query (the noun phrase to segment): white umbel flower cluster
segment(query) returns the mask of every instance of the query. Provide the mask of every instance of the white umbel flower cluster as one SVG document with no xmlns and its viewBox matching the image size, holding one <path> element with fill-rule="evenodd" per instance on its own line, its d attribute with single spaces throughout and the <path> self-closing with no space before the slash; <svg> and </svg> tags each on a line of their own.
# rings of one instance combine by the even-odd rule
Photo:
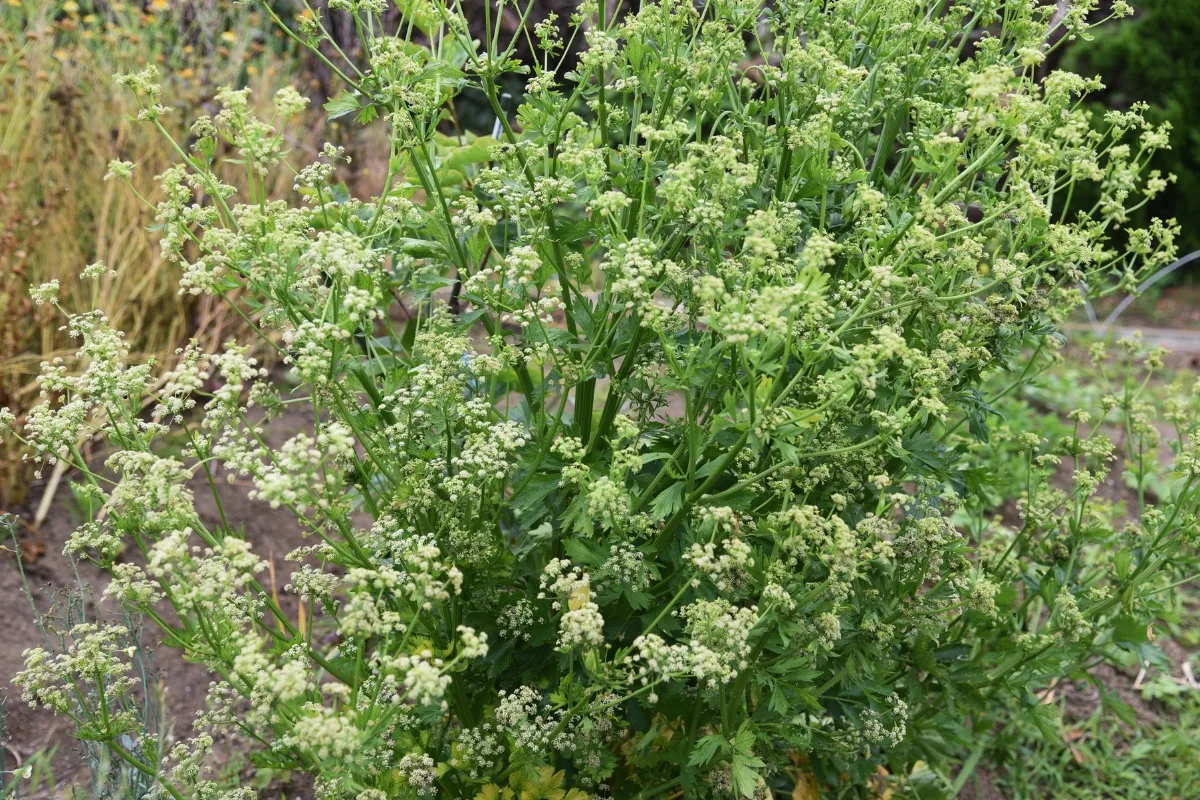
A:
<svg viewBox="0 0 1200 800">
<path fill-rule="evenodd" d="M 554 611 L 564 611 L 560 620 L 559 649 L 567 650 L 602 646 L 604 642 L 604 620 L 595 601 L 595 593 L 591 590 L 590 576 L 580 568 L 560 559 L 552 559 L 545 568 L 540 580 L 543 591 L 538 598 L 545 598 L 548 592 L 554 599 L 550 605 Z"/>
</svg>

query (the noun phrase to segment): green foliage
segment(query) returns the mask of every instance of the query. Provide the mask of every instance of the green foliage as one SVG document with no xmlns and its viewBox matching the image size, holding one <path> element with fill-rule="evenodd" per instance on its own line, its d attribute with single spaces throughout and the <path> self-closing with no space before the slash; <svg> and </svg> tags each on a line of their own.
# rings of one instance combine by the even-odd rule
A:
<svg viewBox="0 0 1200 800">
<path fill-rule="evenodd" d="M 1140 224 L 1151 216 L 1192 220 L 1200 218 L 1200 89 L 1200 62 L 1195 58 L 1196 44 L 1200 39 L 1200 13 L 1194 0 L 1141 0 L 1135 16 L 1096 30 L 1093 40 L 1066 48 L 1063 59 L 1063 67 L 1086 75 L 1102 74 L 1107 88 L 1098 97 L 1106 106 L 1125 110 L 1135 103 L 1148 103 L 1147 118 L 1158 124 L 1171 124 L 1170 149 L 1156 152 L 1149 165 L 1178 179 L 1157 198 L 1132 218 Z M 1180 240 L 1181 253 L 1200 249 L 1200 232 L 1192 225 L 1187 225 Z"/>
<path fill-rule="evenodd" d="M 1193 732 L 1197 695 L 1180 662 L 1167 656 L 1159 645 L 1168 636 L 1194 647 L 1196 626 L 1194 586 L 1195 557 L 1187 558 L 1178 595 L 1174 583 L 1161 583 L 1146 596 L 1154 598 L 1156 624 L 1143 629 L 1131 620 L 1117 623 L 1107 661 L 1116 668 L 1101 676 L 1079 669 L 1038 692 L 1039 704 L 1028 714 L 1012 716 L 1001 726 L 979 732 L 973 745 L 983 760 L 966 762 L 960 775 L 963 786 L 986 780 L 1007 798 L 1133 797 L 1178 798 L 1193 795 L 1200 779 L 1195 767 L 1200 746 Z M 1075 438 L 1077 409 L 1091 409 L 1102 416 L 1115 403 L 1163 410 L 1150 416 L 1161 428 L 1171 425 L 1187 394 L 1194 390 L 1195 376 L 1191 371 L 1144 373 L 1137 357 L 1141 350 L 1137 339 L 1123 340 L 1119 358 L 1108 358 L 1104 345 L 1092 345 L 1092 358 L 1048 359 L 1037 380 L 995 405 L 1005 421 L 997 425 L 985 460 L 994 472 L 994 485 L 1023 481 L 1024 460 L 1011 444 L 1032 433 L 1047 441 L 1065 444 Z M 1138 489 L 1145 489 L 1150 496 L 1167 496 L 1171 490 L 1161 463 L 1135 457 L 1138 452 L 1153 452 L 1159 433 L 1144 422 L 1139 426 L 1149 443 L 1131 429 L 1106 424 L 1100 427 L 1119 437 L 1128 436 L 1134 444 L 1124 449 L 1125 481 L 1110 481 L 1126 489 L 1113 489 L 1090 501 L 1088 515 L 1111 531 L 1124 524 L 1123 534 L 1134 530 L 1126 520 L 1141 517 L 1130 508 L 1145 501 Z M 1083 560 L 1127 574 L 1132 559 L 1123 549 L 1110 559 L 1104 549 L 1128 546 L 1128 539 L 1121 535 L 1106 542 L 1101 538 L 1080 552 Z M 1095 709 L 1080 718 L 1078 700 L 1071 721 L 1058 724 L 1070 707 L 1069 698 L 1095 694 Z M 1147 669 L 1136 692 L 1143 705 L 1136 712 L 1122 688 L 1136 688 L 1134 677 L 1143 666 Z M 1103 445 L 1105 437 L 1092 434 L 1092 446 Z"/>
<path fill-rule="evenodd" d="M 351 15 L 368 61 L 328 62 L 347 86 L 326 111 L 387 129 L 390 159 L 380 195 L 357 199 L 334 179 L 345 152 L 332 145 L 294 173 L 295 198 L 270 202 L 262 182 L 287 167 L 287 125 L 305 100 L 284 90 L 272 115 L 255 116 L 246 91 L 221 91 L 219 113 L 196 120 L 156 208 L 164 250 L 185 265 L 181 288 L 229 301 L 282 356 L 313 425 L 276 448 L 265 442 L 263 421 L 286 402 L 243 344 L 210 354 L 193 345 L 160 384 L 100 314 L 55 306 L 58 285 L 35 287 L 33 301 L 56 307 L 81 341 L 79 377 L 46 365 L 44 398 L 21 433 L 39 458 L 78 465 L 100 509 L 67 544 L 114 573 L 108 595 L 163 627 L 166 641 L 215 674 L 201 729 L 249 735 L 258 765 L 313 773 L 320 798 L 571 798 L 752 798 L 790 791 L 794 772 L 846 797 L 882 782 L 926 798 L 949 792 L 948 768 L 979 732 L 1021 716 L 1051 738 L 1060 720 L 1035 694 L 1049 683 L 1124 654 L 1155 656 L 1145 631 L 1170 603 L 1172 583 L 1193 561 L 1200 406 L 1192 387 L 1176 387 L 1166 411 L 1177 435 L 1164 442 L 1146 388 L 1162 356 L 1127 362 L 1097 410 L 1073 409 L 1061 436 L 997 428 L 999 406 L 1040 374 L 1062 344 L 1055 328 L 1080 301 L 1079 285 L 1109 292 L 1175 257 L 1175 226 L 1157 220 L 1132 231 L 1117 224 L 1147 185 L 1140 169 L 1166 136 L 1134 113 L 1108 116 L 1099 135 L 1081 103 L 1096 83 L 1065 72 L 1034 80 L 1051 25 L 1086 34 L 1086 8 L 917 2 L 651 3 L 615 21 L 602 5 L 585 7 L 572 25 L 589 44 L 570 75 L 553 66 L 564 48 L 551 25 L 534 30 L 541 51 L 514 122 L 500 104 L 500 79 L 524 72 L 501 30 L 473 42 L 457 9 L 425 2 L 398 34 L 378 29 L 382 0 L 338 0 L 331 13 Z M 246 476 L 256 500 L 291 509 L 316 540 L 289 555 L 298 620 L 255 577 L 267 567 L 232 519 L 206 525 L 193 506 L 193 477 L 213 488 L 222 473 Z M 122 666 L 99 639 L 94 659 L 50 668 L 38 652 L 18 679 L 32 700 L 69 713 L 64 686 Z M 231 797 L 201 772 L 212 738 L 177 746 L 155 776 L 170 796 Z M 480 90 L 498 116 L 498 139 L 449 132 L 455 95 Z M 1124 428 L 1124 464 L 1137 499 L 1124 520 L 1100 491 L 1118 453 L 1105 425 Z M 119 77 L 157 130 L 168 110 L 154 69 Z M 103 476 L 81 464 L 74 443 L 86 432 L 112 445 Z M 1082 220 L 1063 211 L 1077 184 L 1095 184 L 1104 201 Z M 318 50 L 332 39 L 311 14 L 289 34 Z M 964 60 L 961 31 L 1000 22 L 1000 31 Z M 184 429 L 191 447 L 179 458 L 161 449 L 167 432 Z M 224 163 L 245 168 L 246 192 L 221 181 Z M 114 740 L 126 727 L 92 723 L 89 734 Z M 103 690 L 93 718 L 110 720 Z"/>
<path fill-rule="evenodd" d="M 1101 797 L 1137 797 L 1149 800 L 1172 800 L 1193 796 L 1200 790 L 1200 748 L 1194 732 L 1200 721 L 1200 703 L 1196 690 L 1162 674 L 1146 685 L 1174 687 L 1164 696 L 1152 697 L 1154 692 L 1142 692 L 1149 699 L 1162 701 L 1154 704 L 1151 720 L 1139 720 L 1127 705 L 1119 713 L 1111 706 L 1118 701 L 1112 688 L 1100 688 L 1106 700 L 1095 711 L 1049 739 L 1017 721 L 992 743 L 991 781 L 1004 796 L 1016 800 L 1052 797 L 1067 800 Z"/>
</svg>

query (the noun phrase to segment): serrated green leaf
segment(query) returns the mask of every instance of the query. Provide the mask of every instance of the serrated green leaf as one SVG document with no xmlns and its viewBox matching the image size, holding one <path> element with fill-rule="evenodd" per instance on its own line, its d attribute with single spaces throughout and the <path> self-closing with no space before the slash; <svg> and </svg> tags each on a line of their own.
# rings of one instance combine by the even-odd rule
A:
<svg viewBox="0 0 1200 800">
<path fill-rule="evenodd" d="M 396 247 L 402 252 L 415 258 L 427 258 L 442 257 L 446 256 L 446 250 L 440 243 L 428 240 L 411 238 L 401 238 L 395 241 Z"/>
<path fill-rule="evenodd" d="M 1029 710 L 1030 718 L 1045 740 L 1049 743 L 1061 742 L 1060 729 L 1061 718 L 1057 705 L 1039 704 Z"/>
<path fill-rule="evenodd" d="M 572 561 L 584 565 L 592 567 L 599 567 L 605 560 L 605 556 L 601 553 L 594 550 L 582 541 L 578 539 L 568 539 L 563 544 L 565 551 Z"/>
<path fill-rule="evenodd" d="M 489 135 L 478 138 L 470 144 L 453 150 L 446 158 L 444 164 L 449 169 L 461 171 L 463 167 L 472 164 L 490 161 L 492 148 L 499 143 Z"/>
<path fill-rule="evenodd" d="M 760 770 L 766 766 L 762 760 L 754 756 L 739 752 L 735 752 L 731 760 L 731 777 L 735 793 L 742 797 L 754 798 L 760 775 Z"/>
<path fill-rule="evenodd" d="M 344 92 L 336 97 L 331 99 L 324 104 L 324 107 L 327 112 L 329 120 L 337 119 L 352 113 L 358 110 L 360 106 L 358 98 L 354 95 L 348 92 Z"/>
<path fill-rule="evenodd" d="M 702 766 L 710 762 L 717 752 L 728 745 L 724 737 L 716 734 L 710 734 L 701 738 L 694 747 L 689 757 L 688 766 L 695 767 Z"/>
<path fill-rule="evenodd" d="M 681 481 L 672 484 L 654 498 L 651 504 L 650 513 L 652 519 L 657 520 L 664 519 L 677 511 L 682 505 L 682 500 L 684 485 Z"/>
</svg>

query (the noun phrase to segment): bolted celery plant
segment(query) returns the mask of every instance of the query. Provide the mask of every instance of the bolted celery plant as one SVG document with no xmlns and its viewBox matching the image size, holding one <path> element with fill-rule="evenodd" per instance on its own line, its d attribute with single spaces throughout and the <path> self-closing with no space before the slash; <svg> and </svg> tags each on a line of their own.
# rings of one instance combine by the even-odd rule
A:
<svg viewBox="0 0 1200 800">
<path fill-rule="evenodd" d="M 799 769 L 851 796 L 883 773 L 902 786 L 918 761 L 936 776 L 971 735 L 1019 712 L 1045 718 L 1032 691 L 1105 655 L 1155 612 L 1138 594 L 1174 570 L 1194 523 L 1196 446 L 1183 440 L 1178 490 L 1142 514 L 1153 548 L 1129 548 L 1117 570 L 1094 567 L 1089 527 L 1023 485 L 998 500 L 982 492 L 989 416 L 985 379 L 1011 369 L 1014 388 L 1034 376 L 1081 291 L 1110 291 L 1174 257 L 1174 222 L 1125 231 L 1126 214 L 1162 188 L 1142 167 L 1168 137 L 1133 112 L 1110 112 L 1098 134 L 1080 101 L 1099 81 L 1059 72 L 1034 80 L 1054 27 L 1084 37 L 1092 2 L 1056 9 L 1026 2 L 647 2 L 634 9 L 585 3 L 566 27 L 587 43 L 572 71 L 555 21 L 530 22 L 532 4 L 484 3 L 486 37 L 471 41 L 462 9 L 439 1 L 406 3 L 398 30 L 380 27 L 385 0 L 337 0 L 361 38 L 363 61 L 342 59 L 321 18 L 310 11 L 288 33 L 325 60 L 346 86 L 327 111 L 387 129 L 391 150 L 379 195 L 356 199 L 336 183 L 339 147 L 295 171 L 294 202 L 264 200 L 260 177 L 287 168 L 286 123 L 305 98 L 283 91 L 273 119 L 254 118 L 243 90 L 220 93 L 221 113 L 195 121 L 157 209 L 166 253 L 184 263 L 182 290 L 223 296 L 280 352 L 300 385 L 285 401 L 243 343 L 213 354 L 190 348 L 161 391 L 151 420 L 138 417 L 152 368 L 126 365 L 126 348 L 100 312 L 67 315 L 87 367 L 78 377 L 48 366 L 44 398 L 22 433 L 39 455 L 84 469 L 106 513 L 79 529 L 69 548 L 113 568 L 111 595 L 162 625 L 168 642 L 210 667 L 216 678 L 204 724 L 250 737 L 258 764 L 313 773 L 321 798 L 762 797 L 789 790 Z M 265 564 L 231 519 L 206 526 L 193 508 L 192 477 L 214 489 L 223 474 L 247 476 L 261 502 L 292 508 L 315 542 L 295 552 L 289 590 L 305 600 L 296 620 L 258 582 Z M 1032 512 L 1003 548 L 963 522 L 1021 495 Z M 221 796 L 198 769 L 208 738 L 158 774 L 170 794 Z M 260 422 L 286 402 L 311 405 L 313 429 L 272 448 Z M 496 139 L 457 130 L 453 101 L 464 91 L 480 92 L 497 116 Z M 151 70 L 122 77 L 153 126 L 167 112 Z M 115 447 L 103 475 L 88 470 L 73 445 L 86 430 Z M 1088 216 L 1064 217 L 1075 186 L 1089 182 L 1102 197 Z M 514 119 L 502 107 L 499 86 L 518 74 L 526 86 Z M 187 432 L 186 458 L 163 455 L 158 442 L 176 427 Z M 222 181 L 223 160 L 252 176 L 245 197 Z M 536 42 L 537 62 L 527 68 L 511 57 L 518 36 Z M 1040 546 L 1060 526 L 1063 550 Z"/>
</svg>

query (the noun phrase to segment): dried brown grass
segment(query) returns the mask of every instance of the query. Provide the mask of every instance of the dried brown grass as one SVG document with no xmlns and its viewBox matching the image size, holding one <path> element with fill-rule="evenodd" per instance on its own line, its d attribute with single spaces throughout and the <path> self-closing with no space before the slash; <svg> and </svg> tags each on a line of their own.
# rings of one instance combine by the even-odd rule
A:
<svg viewBox="0 0 1200 800">
<path fill-rule="evenodd" d="M 290 55 L 282 50 L 273 31 L 244 7 L 220 0 L 151 5 L 152 14 L 122 3 L 107 3 L 104 13 L 90 13 L 85 3 L 48 4 L 39 0 L 0 0 L 6 3 L 0 24 L 0 402 L 20 417 L 38 398 L 36 378 L 41 362 L 60 357 L 69 360 L 76 347 L 61 329 L 63 321 L 49 306 L 38 309 L 28 299 L 28 287 L 58 279 L 62 306 L 74 310 L 101 308 L 126 335 L 136 359 L 170 362 L 177 348 L 193 337 L 211 349 L 239 333 L 240 320 L 217 300 L 178 295 L 179 267 L 163 258 L 152 231 L 154 212 L 125 185 L 103 179 L 110 159 L 128 160 L 137 164 L 132 183 L 137 193 L 153 202 L 158 197 L 155 177 L 177 160 L 169 144 L 149 126 L 135 121 L 136 104 L 112 82 L 112 74 L 157 63 L 165 75 L 164 100 L 178 109 L 167 119 L 185 137 L 185 121 L 206 111 L 212 94 L 223 85 L 251 84 L 261 102 L 292 77 Z M 8 438 L 0 451 L 0 507 L 22 503 L 29 476 L 18 449 Z M 80 269 L 99 260 L 115 271 L 97 282 L 79 280 Z"/>
</svg>

